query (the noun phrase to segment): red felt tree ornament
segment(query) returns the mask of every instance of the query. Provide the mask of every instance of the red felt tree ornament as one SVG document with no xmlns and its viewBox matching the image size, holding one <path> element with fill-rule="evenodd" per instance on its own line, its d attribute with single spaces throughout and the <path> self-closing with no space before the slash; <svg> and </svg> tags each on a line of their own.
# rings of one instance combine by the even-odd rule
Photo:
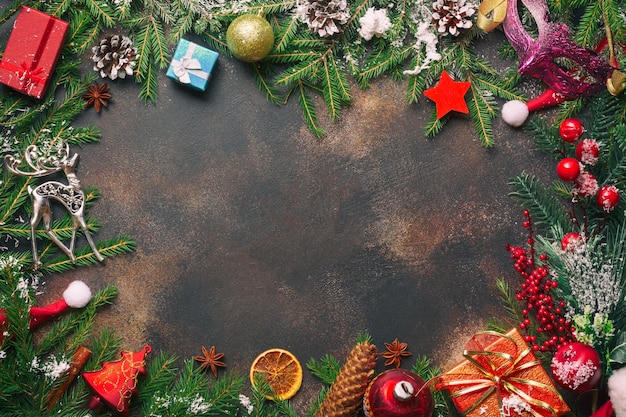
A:
<svg viewBox="0 0 626 417">
<path fill-rule="evenodd" d="M 596 350 L 591 346 L 578 342 L 573 342 L 560 347 L 553 357 L 551 364 L 552 375 L 557 383 L 564 388 L 576 393 L 582 393 L 591 390 L 599 382 L 602 372 L 600 357 Z"/>
<path fill-rule="evenodd" d="M 91 292 L 88 286 L 83 281 L 72 281 L 63 293 L 63 298 L 55 302 L 42 307 L 32 306 L 29 312 L 30 319 L 29 328 L 32 329 L 65 311 L 70 308 L 82 308 L 87 305 L 91 298 Z M 0 329 L 4 329 L 7 325 L 6 310 L 0 310 Z M 0 344 L 3 339 L 3 331 L 0 331 Z"/>
<path fill-rule="evenodd" d="M 122 358 L 116 361 L 110 362 L 103 362 L 103 368 L 97 371 L 83 372 L 82 376 L 95 393 L 89 404 L 89 409 L 96 410 L 105 405 L 124 416 L 128 416 L 130 412 L 129 407 L 131 397 L 137 393 L 137 388 L 138 376 L 146 374 L 145 365 L 146 363 L 145 356 L 150 353 L 152 349 L 150 345 L 145 345 L 143 349 L 137 352 L 121 352 Z"/>
<path fill-rule="evenodd" d="M 365 393 L 363 401 L 363 409 L 367 417 L 431 417 L 434 407 L 432 395 L 428 387 L 422 379 L 414 373 L 403 369 L 391 369 L 380 374 L 370 383 Z"/>
<path fill-rule="evenodd" d="M 442 71 L 441 78 L 436 86 L 424 91 L 424 95 L 436 103 L 436 109 L 437 119 L 440 119 L 451 111 L 455 111 L 467 114 L 469 111 L 466 103 L 464 97 L 471 85 L 471 82 L 455 82 L 452 78 L 446 71 Z"/>
</svg>

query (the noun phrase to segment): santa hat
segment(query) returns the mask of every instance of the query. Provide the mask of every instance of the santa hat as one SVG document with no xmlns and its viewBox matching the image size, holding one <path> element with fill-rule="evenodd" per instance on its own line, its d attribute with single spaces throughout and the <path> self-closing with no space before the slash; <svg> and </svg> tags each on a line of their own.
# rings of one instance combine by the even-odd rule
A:
<svg viewBox="0 0 626 417">
<path fill-rule="evenodd" d="M 615 413 L 615 417 L 626 417 L 626 366 L 617 370 L 615 370 L 608 380 L 608 391 L 612 407 Z"/>
<path fill-rule="evenodd" d="M 32 306 L 30 310 L 30 328 L 33 328 L 39 324 L 63 312 L 69 308 L 81 308 L 87 305 L 91 298 L 91 291 L 87 285 L 83 282 L 78 280 L 71 282 L 63 293 L 63 299 L 43 307 Z"/>
<path fill-rule="evenodd" d="M 509 101 L 502 106 L 502 117 L 505 122 L 511 126 L 518 127 L 522 125 L 527 119 L 530 113 L 530 112 L 549 107 L 555 106 L 569 99 L 549 88 L 539 96 L 525 103 L 518 100 Z"/>
<path fill-rule="evenodd" d="M 60 314 L 69 308 L 81 308 L 86 306 L 91 299 L 91 291 L 85 283 L 77 280 L 69 284 L 63 294 L 63 299 L 48 305 L 42 307 L 32 306 L 29 311 L 30 320 L 29 327 L 31 329 L 53 317 Z M 0 310 L 0 344 L 4 338 L 3 330 L 7 322 L 6 315 L 6 310 Z"/>
</svg>

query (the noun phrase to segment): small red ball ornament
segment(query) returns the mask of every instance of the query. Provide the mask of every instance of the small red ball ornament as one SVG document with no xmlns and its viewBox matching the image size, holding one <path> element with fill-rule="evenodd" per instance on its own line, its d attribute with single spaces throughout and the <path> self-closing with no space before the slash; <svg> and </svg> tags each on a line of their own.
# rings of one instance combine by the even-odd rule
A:
<svg viewBox="0 0 626 417">
<path fill-rule="evenodd" d="M 597 203 L 606 211 L 609 212 L 613 210 L 618 204 L 620 199 L 620 195 L 619 191 L 616 186 L 605 186 L 601 187 L 597 194 L 596 199 Z"/>
<path fill-rule="evenodd" d="M 594 165 L 598 162 L 599 154 L 599 147 L 597 141 L 593 139 L 585 139 L 577 144 L 575 150 L 575 154 L 577 158 L 584 164 L 590 165 Z"/>
<path fill-rule="evenodd" d="M 577 119 L 572 118 L 564 119 L 559 128 L 559 133 L 563 141 L 570 143 L 573 143 L 579 140 L 582 136 L 584 132 L 584 129 L 581 122 Z"/>
<path fill-rule="evenodd" d="M 569 232 L 563 236 L 561 242 L 561 246 L 562 250 L 567 251 L 571 251 L 575 248 L 582 243 L 582 238 L 580 234 L 576 232 Z"/>
<path fill-rule="evenodd" d="M 551 370 L 554 380 L 562 387 L 576 393 L 583 393 L 592 389 L 599 382 L 602 373 L 600 357 L 596 350 L 591 346 L 578 342 L 573 342 L 564 345 L 558 349 L 553 358 L 551 364 Z"/>
<path fill-rule="evenodd" d="M 557 166 L 556 172 L 559 177 L 564 181 L 575 181 L 580 174 L 581 170 L 579 161 L 574 158 L 566 157 L 561 160 Z"/>
<path fill-rule="evenodd" d="M 391 369 L 380 374 L 371 382 L 366 390 L 363 401 L 364 414 L 368 417 L 429 417 L 433 414 L 434 406 L 432 395 L 424 380 L 414 373 L 403 369 Z"/>
</svg>

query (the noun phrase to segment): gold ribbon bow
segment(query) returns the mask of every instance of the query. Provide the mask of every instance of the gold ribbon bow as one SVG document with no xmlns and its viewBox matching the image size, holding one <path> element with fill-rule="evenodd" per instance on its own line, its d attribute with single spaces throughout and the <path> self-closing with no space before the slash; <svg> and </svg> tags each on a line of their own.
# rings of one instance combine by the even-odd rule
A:
<svg viewBox="0 0 626 417">
<path fill-rule="evenodd" d="M 504 20 L 506 16 L 507 6 L 507 0 L 483 0 L 478 7 L 478 14 L 476 23 L 479 28 L 487 32 L 491 31 L 501 24 Z"/>
<path fill-rule="evenodd" d="M 477 334 L 499 339 L 498 350 L 465 350 L 463 355 L 473 368 L 468 372 L 454 373 L 454 371 L 437 377 L 436 389 L 450 389 L 452 399 L 469 395 L 473 400 L 468 407 L 460 411 L 464 416 L 478 407 L 490 396 L 496 395 L 500 414 L 503 408 L 503 399 L 512 395 L 517 395 L 531 406 L 529 411 L 534 417 L 557 416 L 557 412 L 551 404 L 538 398 L 542 398 L 546 396 L 562 398 L 553 386 L 518 375 L 534 367 L 541 366 L 541 362 L 531 354 L 531 349 L 528 347 L 520 352 L 517 344 L 513 338 L 500 333 L 487 331 Z M 526 391 L 533 391 L 534 397 L 530 396 Z"/>
</svg>

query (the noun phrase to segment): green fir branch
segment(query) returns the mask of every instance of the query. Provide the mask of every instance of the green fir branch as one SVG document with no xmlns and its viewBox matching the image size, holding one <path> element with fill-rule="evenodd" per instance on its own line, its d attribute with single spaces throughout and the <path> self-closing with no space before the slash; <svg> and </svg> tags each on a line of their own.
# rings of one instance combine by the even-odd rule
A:
<svg viewBox="0 0 626 417">
<path fill-rule="evenodd" d="M 283 52 L 290 46 L 291 42 L 295 37 L 300 23 L 295 19 L 291 16 L 286 16 L 281 19 L 276 19 L 277 23 L 277 28 L 275 36 L 275 40 L 273 49 L 272 53 L 279 53 Z"/>
<path fill-rule="evenodd" d="M 102 30 L 101 24 L 93 20 L 88 12 L 78 9 L 76 10 L 70 9 L 70 25 L 67 37 L 69 44 L 74 52 L 78 54 L 81 54 L 86 51 L 97 42 L 97 39 Z"/>
<path fill-rule="evenodd" d="M 307 93 L 305 84 L 299 80 L 297 82 L 296 92 L 298 96 L 298 100 L 301 107 L 307 124 L 309 128 L 317 137 L 321 137 L 325 133 L 323 129 L 319 126 L 315 106 L 313 102 Z"/>
<path fill-rule="evenodd" d="M 193 30 L 193 26 L 195 21 L 196 21 L 197 17 L 194 13 L 180 13 L 177 20 L 174 24 L 173 29 L 169 32 L 168 36 L 171 41 L 175 43 L 179 41 L 185 34 Z"/>
<path fill-rule="evenodd" d="M 558 131 L 556 127 L 548 124 L 545 119 L 538 117 L 531 117 L 529 121 L 524 126 L 524 131 L 532 136 L 536 148 L 543 153 L 550 155 L 556 159 L 561 155 L 557 152 L 562 148 L 563 143 L 558 135 Z"/>
<path fill-rule="evenodd" d="M 603 13 L 603 5 L 606 1 L 597 1 L 587 7 L 580 18 L 574 38 L 576 43 L 588 47 L 595 47 L 595 43 L 597 42 L 597 34 L 599 25 L 602 21 Z"/>
<path fill-rule="evenodd" d="M 83 0 L 87 8 L 90 12 L 96 19 L 100 21 L 107 27 L 113 27 L 118 19 L 118 17 L 114 9 L 108 1 L 102 0 Z"/>
<path fill-rule="evenodd" d="M 472 117 L 475 129 L 483 146 L 488 148 L 494 145 L 492 126 L 492 120 L 496 114 L 494 106 L 496 101 L 492 97 L 482 94 L 475 84 L 471 84 L 470 89 L 470 99 L 468 104 L 468 108 Z"/>
<path fill-rule="evenodd" d="M 341 369 L 341 363 L 334 357 L 327 354 L 319 360 L 312 358 L 308 361 L 306 365 L 313 375 L 320 379 L 325 384 L 329 386 L 335 381 Z"/>
<path fill-rule="evenodd" d="M 437 135 L 443 128 L 447 120 L 448 116 L 445 116 L 441 118 L 438 118 L 435 110 L 433 110 L 432 114 L 429 121 L 426 125 L 424 129 L 424 135 L 428 137 L 433 137 Z"/>
<path fill-rule="evenodd" d="M 565 230 L 568 228 L 569 220 L 560 200 L 549 193 L 547 189 L 543 186 L 537 177 L 529 175 L 525 171 L 509 181 L 509 185 L 513 190 L 510 195 L 520 206 L 530 211 L 535 225 L 547 227 L 555 225 Z"/>
<path fill-rule="evenodd" d="M 284 102 L 284 98 L 278 88 L 275 87 L 262 71 L 262 67 L 260 63 L 252 63 L 251 66 L 253 70 L 253 77 L 258 87 L 265 95 L 268 100 L 273 103 L 279 105 Z"/>
<path fill-rule="evenodd" d="M 510 288 L 507 282 L 503 279 L 496 279 L 496 287 L 500 295 L 500 299 L 503 306 L 508 315 L 509 319 L 511 323 L 522 323 L 524 318 L 522 314 L 519 302 L 515 297 L 514 292 Z"/>
</svg>

